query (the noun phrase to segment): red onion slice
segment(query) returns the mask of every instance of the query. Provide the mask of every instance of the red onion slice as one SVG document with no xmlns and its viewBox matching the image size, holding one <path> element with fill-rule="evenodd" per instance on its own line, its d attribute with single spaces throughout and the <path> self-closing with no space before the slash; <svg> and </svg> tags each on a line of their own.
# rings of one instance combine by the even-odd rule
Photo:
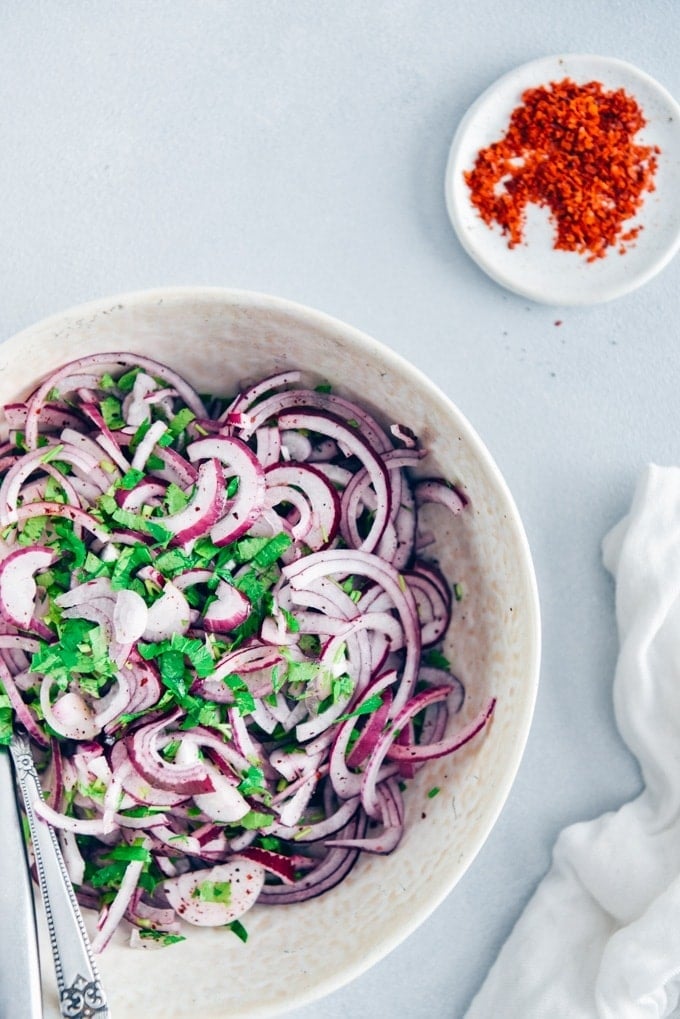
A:
<svg viewBox="0 0 680 1019">
<path fill-rule="evenodd" d="M 277 885 L 265 885 L 260 893 L 258 901 L 266 905 L 281 905 L 304 901 L 322 894 L 339 884 L 353 868 L 359 856 L 359 850 L 342 847 L 330 848 L 326 854 L 310 871 L 299 878 L 292 887 L 283 884 Z M 364 831 L 364 823 L 352 820 L 345 829 L 346 836 L 351 838 Z"/>
<path fill-rule="evenodd" d="M 174 633 L 184 634 L 188 630 L 190 622 L 190 608 L 185 596 L 171 581 L 165 583 L 161 597 L 147 609 L 146 622 L 142 635 L 145 640 L 155 642 L 171 638 Z"/>
<path fill-rule="evenodd" d="M 295 541 L 316 552 L 332 544 L 338 531 L 340 522 L 340 499 L 336 490 L 323 474 L 310 464 L 288 463 L 284 465 L 277 464 L 267 468 L 265 475 L 267 490 L 265 500 L 265 507 L 273 508 L 282 503 L 287 503 L 297 508 L 299 520 L 291 525 L 291 533 Z"/>
<path fill-rule="evenodd" d="M 367 552 L 372 551 L 377 545 L 389 519 L 391 507 L 391 499 L 389 481 L 389 474 L 383 460 L 374 449 L 355 428 L 329 413 L 303 407 L 296 411 L 284 411 L 279 417 L 279 426 L 285 428 L 304 429 L 331 437 L 338 442 L 348 455 L 355 455 L 364 465 L 370 478 L 376 497 L 376 507 L 374 516 L 366 536 L 358 547 Z"/>
<path fill-rule="evenodd" d="M 47 569 L 57 560 L 58 556 L 53 549 L 38 546 L 20 548 L 12 552 L 0 561 L 0 612 L 7 621 L 23 629 L 29 629 L 35 613 L 35 602 L 37 590 L 35 579 L 36 574 Z"/>
<path fill-rule="evenodd" d="M 206 630 L 219 633 L 228 633 L 244 623 L 251 611 L 251 604 L 247 597 L 235 587 L 225 581 L 219 580 L 216 591 L 216 600 L 211 603 L 202 618 L 203 625 Z"/>
<path fill-rule="evenodd" d="M 221 519 L 215 523 L 211 532 L 212 540 L 218 545 L 226 544 L 235 540 L 246 532 L 259 517 L 263 509 L 265 488 L 263 468 L 251 450 L 240 439 L 220 437 L 197 440 L 186 449 L 191 462 L 198 462 L 208 457 L 215 459 L 223 465 L 226 476 L 234 475 L 240 479 L 237 494 L 231 501 Z"/>
<path fill-rule="evenodd" d="M 25 439 L 27 448 L 32 449 L 37 445 L 39 423 L 50 393 L 55 390 L 62 392 L 76 388 L 71 384 L 65 385 L 66 380 L 70 377 L 86 378 L 96 388 L 103 373 L 119 374 L 121 370 L 137 366 L 144 368 L 150 375 L 162 378 L 177 391 L 186 405 L 199 417 L 208 416 L 204 404 L 193 388 L 180 376 L 165 365 L 143 356 L 130 353 L 105 353 L 91 355 L 70 362 L 48 376 L 27 402 L 27 413 L 25 425 Z"/>
<path fill-rule="evenodd" d="M 341 838 L 327 840 L 326 845 L 358 849 L 367 852 L 384 855 L 393 852 L 398 846 L 403 834 L 404 826 L 404 819 L 401 793 L 395 779 L 388 779 L 376 790 L 376 796 L 382 829 L 379 833 L 357 838 Z"/>
<path fill-rule="evenodd" d="M 401 583 L 400 575 L 391 565 L 366 551 L 330 549 L 321 553 L 316 553 L 285 567 L 282 571 L 293 589 L 297 591 L 319 577 L 338 575 L 349 576 L 355 574 L 366 577 L 381 586 L 390 597 L 402 623 L 406 653 L 403 667 L 401 683 L 395 698 L 394 711 L 398 712 L 409 697 L 416 683 L 421 643 L 415 600 L 407 586 Z"/>
<path fill-rule="evenodd" d="M 228 862 L 205 870 L 195 871 L 164 882 L 163 889 L 168 901 L 180 917 L 188 923 L 200 926 L 225 926 L 244 914 L 256 901 L 264 884 L 265 870 L 262 865 L 248 858 L 235 856 Z"/>
<path fill-rule="evenodd" d="M 425 744 L 411 744 L 401 745 L 395 742 L 387 751 L 387 755 L 390 759 L 409 762 L 418 762 L 450 755 L 467 743 L 486 726 L 493 714 L 496 702 L 496 698 L 491 698 L 482 710 L 465 726 L 450 736 L 435 743 Z"/>
<path fill-rule="evenodd" d="M 206 766 L 201 762 L 183 766 L 170 763 L 160 756 L 158 745 L 162 733 L 178 719 L 179 711 L 143 726 L 124 739 L 130 762 L 135 770 L 156 789 L 184 796 L 214 792 L 214 785 Z"/>
<path fill-rule="evenodd" d="M 176 544 L 185 544 L 199 536 L 207 534 L 213 526 L 220 518 L 223 511 L 225 496 L 225 480 L 220 462 L 215 457 L 200 463 L 194 494 L 185 508 L 176 514 L 155 518 L 162 527 L 173 534 Z"/>
</svg>

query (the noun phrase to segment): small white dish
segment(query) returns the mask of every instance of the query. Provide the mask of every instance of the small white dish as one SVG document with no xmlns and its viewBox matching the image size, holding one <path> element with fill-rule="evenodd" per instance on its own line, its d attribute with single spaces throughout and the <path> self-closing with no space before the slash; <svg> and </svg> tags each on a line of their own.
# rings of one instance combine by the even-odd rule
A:
<svg viewBox="0 0 680 1019">
<path fill-rule="evenodd" d="M 452 142 L 446 173 L 445 189 L 448 212 L 461 244 L 486 273 L 505 288 L 539 302 L 556 305 L 585 305 L 608 301 L 641 286 L 666 266 L 680 246 L 680 106 L 660 84 L 637 68 L 621 60 L 591 55 L 555 55 L 524 64 L 502 77 L 479 97 L 463 118 Z M 646 192 L 640 213 L 625 223 L 624 231 L 641 225 L 642 229 L 623 255 L 613 246 L 605 257 L 588 262 L 585 255 L 553 248 L 554 230 L 546 209 L 529 204 L 522 243 L 512 248 L 498 226 L 488 226 L 472 203 L 464 172 L 471 169 L 480 150 L 504 136 L 514 109 L 521 104 L 522 94 L 526 89 L 568 79 L 580 84 L 597 80 L 607 91 L 622 88 L 638 102 L 647 124 L 635 137 L 636 144 L 660 147 L 654 192 Z"/>
</svg>

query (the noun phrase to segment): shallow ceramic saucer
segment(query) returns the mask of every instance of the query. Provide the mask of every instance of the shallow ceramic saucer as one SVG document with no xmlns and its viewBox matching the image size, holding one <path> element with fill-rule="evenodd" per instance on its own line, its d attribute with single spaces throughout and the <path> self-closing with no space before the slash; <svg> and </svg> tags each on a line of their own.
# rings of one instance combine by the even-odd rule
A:
<svg viewBox="0 0 680 1019">
<path fill-rule="evenodd" d="M 524 64 L 502 77 L 479 97 L 462 119 L 452 143 L 446 172 L 445 189 L 448 212 L 462 246 L 490 277 L 508 289 L 536 301 L 556 305 L 588 305 L 617 298 L 649 281 L 668 264 L 680 246 L 680 106 L 654 78 L 622 60 L 592 55 L 555 55 Z M 512 249 L 499 227 L 487 225 L 472 204 L 464 173 L 473 167 L 478 151 L 504 136 L 513 110 L 520 104 L 523 91 L 568 78 L 580 85 L 597 80 L 607 91 L 621 89 L 636 99 L 648 123 L 635 137 L 636 144 L 660 147 L 654 192 L 646 193 L 639 215 L 625 223 L 624 232 L 639 225 L 642 229 L 623 255 L 613 246 L 605 257 L 589 262 L 585 255 L 554 249 L 554 227 L 545 208 L 529 205 L 523 242 Z"/>
</svg>

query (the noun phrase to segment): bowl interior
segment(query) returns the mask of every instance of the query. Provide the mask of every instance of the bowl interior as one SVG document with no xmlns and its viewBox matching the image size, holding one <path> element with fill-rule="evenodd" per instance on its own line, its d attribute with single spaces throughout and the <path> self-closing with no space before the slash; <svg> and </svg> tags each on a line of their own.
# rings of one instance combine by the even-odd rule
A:
<svg viewBox="0 0 680 1019">
<path fill-rule="evenodd" d="M 465 512 L 452 519 L 440 510 L 432 524 L 437 533 L 436 555 L 449 580 L 462 585 L 445 650 L 468 693 L 458 725 L 476 713 L 491 693 L 499 700 L 486 734 L 452 757 L 431 762 L 418 773 L 407 794 L 407 831 L 397 851 L 387 858 L 364 856 L 341 886 L 315 900 L 291 906 L 254 908 L 245 918 L 249 936 L 246 945 L 226 930 L 193 928 L 187 941 L 154 953 L 129 949 L 123 935 L 111 944 L 98 963 L 117 1019 L 248 1016 L 274 1015 L 325 994 L 358 975 L 403 940 L 444 898 L 467 868 L 485 840 L 510 789 L 526 741 L 535 699 L 539 657 L 538 610 L 532 563 L 514 504 L 491 458 L 463 416 L 427 379 L 395 354 L 350 327 L 311 310 L 262 295 L 210 289 L 179 289 L 135 294 L 97 302 L 54 316 L 20 333 L 0 346 L 0 403 L 24 396 L 47 372 L 66 361 L 95 351 L 128 350 L 152 356 L 177 368 L 202 392 L 231 392 L 242 382 L 294 365 L 328 380 L 337 392 L 355 397 L 384 421 L 408 424 L 430 452 L 422 473 L 443 475 L 465 490 L 470 502 Z M 57 1015 L 54 989 L 48 985 L 48 1014 Z M 318 945 L 324 943 L 323 973 L 318 970 Z M 426 794 L 435 786 L 442 791 L 432 799 Z"/>
</svg>

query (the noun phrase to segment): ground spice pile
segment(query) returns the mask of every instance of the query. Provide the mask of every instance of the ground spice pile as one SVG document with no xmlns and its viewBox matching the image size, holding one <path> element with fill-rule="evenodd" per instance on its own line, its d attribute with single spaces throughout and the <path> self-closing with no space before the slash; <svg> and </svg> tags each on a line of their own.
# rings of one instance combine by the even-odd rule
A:
<svg viewBox="0 0 680 1019">
<path fill-rule="evenodd" d="M 624 226 L 642 206 L 645 192 L 653 191 L 659 148 L 635 144 L 635 135 L 647 124 L 639 105 L 625 90 L 605 91 L 598 81 L 580 85 L 568 79 L 524 91 L 521 104 L 513 111 L 505 137 L 480 151 L 473 168 L 464 174 L 475 207 L 488 225 L 499 224 L 511 248 L 522 242 L 528 203 L 548 207 L 555 226 L 554 248 L 586 255 L 589 262 L 602 257 L 614 246 L 623 253 L 640 232 L 640 225 L 626 231 Z"/>
</svg>

